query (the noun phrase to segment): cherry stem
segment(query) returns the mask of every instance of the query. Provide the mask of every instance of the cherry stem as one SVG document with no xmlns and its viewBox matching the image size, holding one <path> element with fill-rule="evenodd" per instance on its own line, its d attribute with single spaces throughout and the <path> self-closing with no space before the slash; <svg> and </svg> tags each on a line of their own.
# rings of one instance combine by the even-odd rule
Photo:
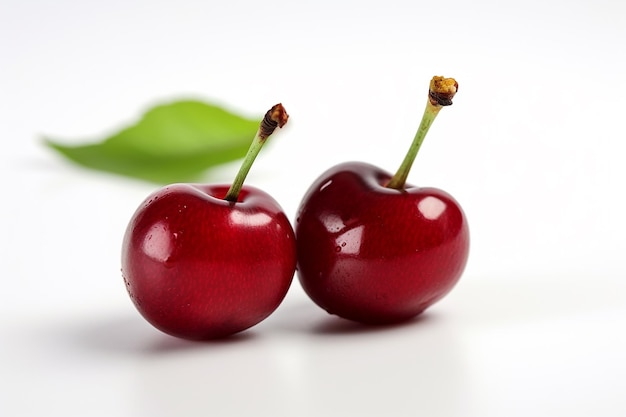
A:
<svg viewBox="0 0 626 417">
<path fill-rule="evenodd" d="M 260 124 L 259 128 L 249 148 L 242 164 L 232 184 L 224 198 L 226 201 L 235 202 L 238 200 L 241 189 L 251 167 L 259 152 L 267 140 L 272 134 L 277 127 L 281 128 L 286 124 L 289 117 L 284 107 L 280 103 L 275 105 L 269 110 L 266 113 Z"/>
<path fill-rule="evenodd" d="M 452 99 L 458 90 L 458 83 L 452 78 L 446 78 L 439 76 L 434 76 L 430 83 L 428 99 L 421 121 L 408 152 L 394 176 L 393 176 L 385 187 L 399 190 L 403 190 L 411 168 L 414 162 L 418 152 L 432 124 L 436 118 L 440 110 L 445 106 L 452 105 Z"/>
</svg>

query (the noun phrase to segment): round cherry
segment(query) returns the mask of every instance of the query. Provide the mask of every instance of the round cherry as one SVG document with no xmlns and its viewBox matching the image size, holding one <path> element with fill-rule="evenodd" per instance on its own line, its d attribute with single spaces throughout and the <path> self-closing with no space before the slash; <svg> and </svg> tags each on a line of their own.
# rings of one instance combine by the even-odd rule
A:
<svg viewBox="0 0 626 417">
<path fill-rule="evenodd" d="M 268 317 L 282 302 L 292 282 L 296 261 L 295 236 L 291 225 L 279 204 L 268 194 L 256 188 L 242 184 L 259 150 L 276 127 L 282 127 L 289 117 L 280 103 L 267 112 L 254 139 L 241 169 L 232 185 L 173 184 L 156 191 L 141 204 L 130 220 L 123 240 L 122 255 L 122 272 L 129 295 L 138 310 L 148 322 L 165 333 L 182 338 L 202 340 L 224 337 L 248 329 Z"/>
<path fill-rule="evenodd" d="M 358 162 L 340 164 L 323 173 L 308 189 L 298 209 L 296 228 L 298 256 L 297 274 L 302 287 L 312 300 L 328 312 L 350 320 L 372 324 L 400 322 L 416 316 L 448 293 L 458 281 L 467 262 L 469 249 L 469 231 L 465 214 L 456 200 L 446 192 L 436 188 L 407 185 L 406 179 L 423 139 L 441 108 L 450 104 L 459 86 L 453 78 L 434 77 L 431 82 L 426 110 L 409 152 L 395 175 L 369 164 Z"/>
</svg>

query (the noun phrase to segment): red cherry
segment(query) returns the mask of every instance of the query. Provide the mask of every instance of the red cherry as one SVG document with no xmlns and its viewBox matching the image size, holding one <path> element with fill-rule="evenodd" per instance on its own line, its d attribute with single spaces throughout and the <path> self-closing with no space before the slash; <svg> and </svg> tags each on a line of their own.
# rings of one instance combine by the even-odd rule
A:
<svg viewBox="0 0 626 417">
<path fill-rule="evenodd" d="M 405 184 L 406 178 L 425 135 L 442 106 L 451 104 L 458 85 L 455 80 L 435 76 L 432 81 L 425 113 L 413 143 L 399 170 L 394 176 L 372 165 L 357 162 L 341 164 L 327 171 L 316 180 L 305 195 L 299 207 L 296 226 L 298 257 L 297 273 L 303 288 L 313 301 L 330 313 L 355 321 L 374 324 L 398 322 L 414 317 L 446 295 L 458 281 L 467 262 L 469 249 L 469 233 L 467 221 L 462 209 L 452 196 L 437 188 L 420 188 Z"/>
<path fill-rule="evenodd" d="M 287 117 L 281 105 L 281 124 L 266 115 L 251 149 L 256 149 L 249 154 L 233 186 L 189 184 L 173 184 L 156 191 L 139 207 L 131 219 L 124 237 L 122 251 L 122 271 L 128 292 L 136 307 L 146 320 L 165 333 L 188 339 L 209 339 L 227 336 L 250 328 L 270 315 L 283 300 L 293 279 L 296 261 L 295 237 L 292 227 L 280 206 L 270 195 L 258 189 L 242 185 L 243 179 L 262 144 L 277 125 L 282 126 Z M 274 126 L 269 133 L 264 123 Z"/>
<path fill-rule="evenodd" d="M 298 254 L 298 275 L 305 292 L 320 306 L 330 313 L 352 320 L 368 323 L 398 322 L 414 317 L 448 293 L 460 278 L 468 257 L 469 239 L 468 225 L 462 209 L 450 195 L 439 189 L 408 186 L 403 192 L 385 187 L 392 175 L 372 165 L 353 162 L 336 166 L 320 176 L 309 189 L 300 206 L 296 228 Z"/>
</svg>

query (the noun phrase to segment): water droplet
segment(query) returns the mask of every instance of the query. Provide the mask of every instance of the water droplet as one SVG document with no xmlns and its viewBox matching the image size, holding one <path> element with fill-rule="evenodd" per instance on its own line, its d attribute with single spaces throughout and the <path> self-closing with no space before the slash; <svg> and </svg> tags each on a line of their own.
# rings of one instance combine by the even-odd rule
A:
<svg viewBox="0 0 626 417">
<path fill-rule="evenodd" d="M 336 252 L 340 252 L 342 250 L 340 246 L 336 246 L 335 250 Z"/>
<path fill-rule="evenodd" d="M 346 246 L 346 242 L 344 242 L 340 245 L 343 247 L 345 247 Z"/>
</svg>

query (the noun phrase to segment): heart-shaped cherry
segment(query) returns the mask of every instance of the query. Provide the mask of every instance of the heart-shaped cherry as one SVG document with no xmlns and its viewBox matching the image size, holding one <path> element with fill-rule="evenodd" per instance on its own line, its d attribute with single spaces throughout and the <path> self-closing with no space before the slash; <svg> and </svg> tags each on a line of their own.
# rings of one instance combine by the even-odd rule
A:
<svg viewBox="0 0 626 417">
<path fill-rule="evenodd" d="M 315 181 L 305 195 L 298 209 L 296 228 L 298 255 L 297 273 L 303 288 L 313 301 L 330 313 L 359 322 L 374 324 L 399 322 L 416 316 L 448 293 L 458 281 L 466 264 L 469 248 L 469 232 L 466 218 L 459 204 L 447 192 L 434 188 L 420 188 L 405 184 L 410 169 L 424 137 L 441 108 L 450 104 L 459 86 L 453 78 L 434 77 L 430 84 L 429 97 L 422 121 L 406 157 L 395 175 L 368 164 L 355 162 L 341 164 L 328 170 Z"/>
<path fill-rule="evenodd" d="M 263 144 L 276 128 L 284 125 L 289 118 L 282 105 L 278 104 L 268 111 L 263 120 L 233 185 L 172 184 L 156 191 L 143 202 L 131 218 L 124 237 L 122 252 L 122 273 L 130 296 L 136 307 L 146 320 L 165 333 L 188 339 L 209 339 L 227 336 L 244 330 L 258 323 L 270 315 L 283 300 L 293 279 L 296 261 L 296 250 L 294 233 L 290 223 L 278 203 L 262 190 L 242 185 L 251 165 Z"/>
</svg>

